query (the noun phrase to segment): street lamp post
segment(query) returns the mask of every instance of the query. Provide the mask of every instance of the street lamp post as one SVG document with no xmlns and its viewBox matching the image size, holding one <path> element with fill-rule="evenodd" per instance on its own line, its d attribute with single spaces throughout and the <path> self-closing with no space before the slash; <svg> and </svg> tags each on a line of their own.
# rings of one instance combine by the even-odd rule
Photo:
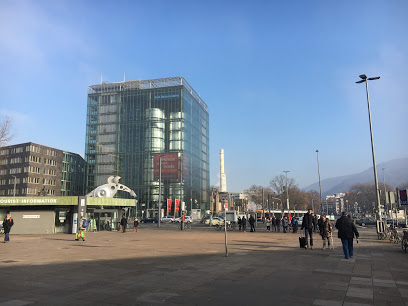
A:
<svg viewBox="0 0 408 306">
<path fill-rule="evenodd" d="M 317 156 L 318 172 L 319 183 L 320 195 L 320 208 L 322 204 L 322 194 L 321 187 L 320 170 L 319 160 L 318 156 L 319 150 L 316 150 Z M 326 215 L 328 215 L 328 207 L 326 204 Z"/>
<path fill-rule="evenodd" d="M 287 207 L 288 212 L 289 210 L 289 199 L 288 192 L 287 177 L 287 173 L 291 171 L 282 171 L 285 172 L 286 176 L 286 191 L 287 199 L 286 197 Z"/>
<path fill-rule="evenodd" d="M 375 154 L 373 136 L 371 117 L 370 103 L 369 101 L 368 80 L 376 80 L 380 78 L 381 77 L 375 77 L 369 78 L 364 74 L 363 74 L 359 76 L 362 80 L 355 82 L 357 83 L 361 83 L 365 82 L 366 86 L 367 103 L 368 107 L 369 124 L 370 128 L 371 146 L 374 172 L 375 186 L 376 193 L 377 207 L 377 220 L 381 221 L 380 202 L 379 192 L 378 185 L 377 172 Z"/>
</svg>

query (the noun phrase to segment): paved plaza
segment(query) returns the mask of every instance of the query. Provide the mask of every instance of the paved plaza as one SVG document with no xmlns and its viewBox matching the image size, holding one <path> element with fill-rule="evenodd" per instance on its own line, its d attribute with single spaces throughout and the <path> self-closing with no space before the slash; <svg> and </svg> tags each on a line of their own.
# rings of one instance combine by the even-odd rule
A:
<svg viewBox="0 0 408 306">
<path fill-rule="evenodd" d="M 191 305 L 249 305 L 253 304 L 296 305 L 408 305 L 408 255 L 402 251 L 400 245 L 376 240 L 375 229 L 359 228 L 361 238 L 359 244 L 355 244 L 355 255 L 353 259 L 344 259 L 339 239 L 335 238 L 335 250 L 322 250 L 321 236 L 315 235 L 315 250 L 299 249 L 298 234 L 266 232 L 263 227 L 254 233 L 233 231 L 228 233 L 228 257 L 225 256 L 224 232 L 218 232 L 211 228 L 197 225 L 190 231 L 178 231 L 175 225 L 164 224 L 160 229 L 152 225 L 141 225 L 137 233 L 104 232 L 87 233 L 86 241 L 74 241 L 74 235 L 63 234 L 47 235 L 10 235 L 11 243 L 0 243 L 0 306 L 9 305 L 124 305 L 184 304 Z"/>
</svg>

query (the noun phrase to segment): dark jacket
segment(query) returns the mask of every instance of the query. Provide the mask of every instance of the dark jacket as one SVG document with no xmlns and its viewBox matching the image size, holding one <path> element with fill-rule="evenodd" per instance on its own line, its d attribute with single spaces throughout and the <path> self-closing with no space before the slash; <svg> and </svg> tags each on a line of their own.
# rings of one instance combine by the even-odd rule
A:
<svg viewBox="0 0 408 306">
<path fill-rule="evenodd" d="M 124 217 L 123 216 L 120 222 L 120 225 L 125 226 L 127 225 L 127 219 Z"/>
<path fill-rule="evenodd" d="M 245 226 L 246 226 L 246 221 L 247 221 L 245 217 L 243 217 L 241 223 L 242 221 L 242 225 Z"/>
<path fill-rule="evenodd" d="M 274 217 L 272 217 L 272 225 L 275 226 L 276 224 L 276 218 Z"/>
<path fill-rule="evenodd" d="M 10 217 L 9 219 L 5 218 L 3 222 L 3 226 L 4 230 L 5 233 L 9 233 L 11 229 L 11 228 L 14 224 L 14 222 L 12 218 Z"/>
<path fill-rule="evenodd" d="M 301 229 L 312 229 L 314 227 L 315 221 L 313 214 L 305 213 L 303 219 Z"/>
<path fill-rule="evenodd" d="M 351 219 L 347 216 L 343 216 L 337 220 L 335 226 L 338 230 L 338 238 L 343 239 L 353 239 L 355 235 L 358 239 L 359 235 L 357 229 Z"/>
<path fill-rule="evenodd" d="M 279 226 L 280 226 L 281 222 L 281 219 L 280 218 L 276 218 L 276 225 Z"/>
<path fill-rule="evenodd" d="M 253 216 L 251 215 L 249 219 L 249 222 L 252 226 L 255 222 L 255 220 Z"/>
</svg>

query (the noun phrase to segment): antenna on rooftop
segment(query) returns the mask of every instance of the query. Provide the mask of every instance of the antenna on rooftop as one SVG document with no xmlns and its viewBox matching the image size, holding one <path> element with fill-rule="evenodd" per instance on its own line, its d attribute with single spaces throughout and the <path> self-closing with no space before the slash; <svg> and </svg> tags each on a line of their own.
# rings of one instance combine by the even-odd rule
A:
<svg viewBox="0 0 408 306">
<path fill-rule="evenodd" d="M 124 82 L 126 82 L 125 71 L 124 73 Z"/>
<path fill-rule="evenodd" d="M 102 73 L 101 76 L 101 85 L 103 82 L 102 77 Z"/>
</svg>

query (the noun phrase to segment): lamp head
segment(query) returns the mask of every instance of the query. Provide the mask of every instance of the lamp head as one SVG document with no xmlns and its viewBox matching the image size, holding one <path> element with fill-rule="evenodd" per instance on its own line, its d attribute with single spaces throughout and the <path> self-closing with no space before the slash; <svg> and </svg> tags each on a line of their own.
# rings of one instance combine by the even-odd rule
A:
<svg viewBox="0 0 408 306">
<path fill-rule="evenodd" d="M 367 79 L 367 76 L 364 74 L 360 75 L 359 77 L 364 80 Z"/>
</svg>

